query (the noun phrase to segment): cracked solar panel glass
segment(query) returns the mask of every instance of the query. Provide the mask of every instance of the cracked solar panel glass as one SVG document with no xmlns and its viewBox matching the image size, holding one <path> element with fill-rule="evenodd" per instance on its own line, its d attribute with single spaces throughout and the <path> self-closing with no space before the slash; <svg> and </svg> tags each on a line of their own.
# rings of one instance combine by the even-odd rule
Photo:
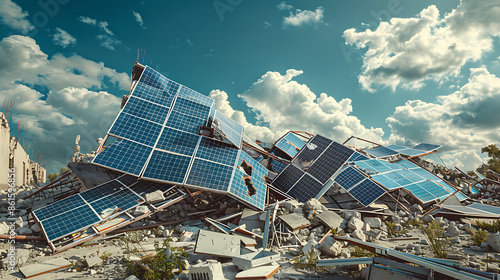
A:
<svg viewBox="0 0 500 280">
<path fill-rule="evenodd" d="M 121 183 L 115 180 L 112 180 L 88 190 L 81 193 L 80 194 L 88 203 L 92 202 L 108 195 L 110 195 L 119 191 L 125 188 Z"/>
<path fill-rule="evenodd" d="M 136 84 L 131 96 L 134 96 L 163 106 L 170 107 L 172 103 L 176 92 L 171 93 L 167 90 L 158 89 L 145 84 L 140 82 Z"/>
<path fill-rule="evenodd" d="M 335 177 L 334 181 L 346 190 L 348 190 L 363 180 L 367 177 L 355 168 L 351 166 L 347 166 Z"/>
<path fill-rule="evenodd" d="M 191 157 L 173 154 L 156 150 L 153 153 L 144 173 L 143 177 L 147 178 L 163 180 L 169 182 L 182 184 L 190 163 Z"/>
<path fill-rule="evenodd" d="M 383 146 L 381 146 L 371 149 L 366 149 L 363 151 L 373 156 L 378 158 L 385 157 L 398 154 L 398 152 Z"/>
<path fill-rule="evenodd" d="M 52 241 L 65 236 L 72 233 L 86 228 L 90 225 L 96 223 L 100 221 L 100 219 L 95 213 L 89 205 L 83 205 L 75 209 L 70 210 L 66 212 L 49 218 L 41 222 L 43 228 L 46 234 L 49 241 Z"/>
<path fill-rule="evenodd" d="M 358 152 L 354 152 L 354 153 L 349 160 L 351 162 L 357 161 L 361 161 L 370 159 L 370 158 Z"/>
<path fill-rule="evenodd" d="M 313 177 L 306 173 L 287 193 L 289 195 L 295 198 L 300 202 L 306 203 L 310 198 L 313 198 L 322 190 L 323 184 L 314 179 Z"/>
<path fill-rule="evenodd" d="M 166 126 L 194 134 L 199 134 L 199 130 L 201 126 L 206 126 L 206 119 L 202 119 L 193 117 L 179 112 L 173 111 L 170 115 L 167 121 Z"/>
<path fill-rule="evenodd" d="M 233 167 L 228 166 L 207 161 L 199 159 L 195 159 L 192 166 L 187 179 L 186 184 L 194 186 L 198 186 L 220 191 L 226 191 L 228 189 L 233 171 Z"/>
<path fill-rule="evenodd" d="M 176 93 L 178 88 L 179 88 L 179 84 L 176 83 L 172 81 L 165 77 L 161 74 L 150 67 L 146 66 L 140 78 L 139 82 L 141 82 L 152 87 L 169 91 L 169 94 L 174 94 Z"/>
<path fill-rule="evenodd" d="M 130 186 L 129 187 L 129 188 L 143 197 L 147 194 L 155 191 L 160 190 L 164 192 L 173 187 L 172 186 L 172 185 L 162 183 L 158 183 L 144 180 L 141 180 L 136 183 Z"/>
<path fill-rule="evenodd" d="M 403 160 L 405 159 L 396 162 L 393 162 L 394 165 L 400 166 L 400 167 L 409 169 L 416 168 L 420 168 L 419 166 L 407 160 Z"/>
<path fill-rule="evenodd" d="M 230 189 L 230 194 L 236 196 L 237 198 L 257 207 L 260 209 L 264 208 L 267 186 L 260 180 L 254 180 L 252 177 L 252 183 L 256 191 L 251 197 L 248 191 L 248 188 L 245 183 L 243 178 L 247 176 L 245 173 L 238 169 L 236 169 L 231 183 Z"/>
<path fill-rule="evenodd" d="M 303 147 L 306 143 L 295 134 L 291 132 L 289 132 L 274 145 L 286 153 L 293 158 Z"/>
<path fill-rule="evenodd" d="M 55 202 L 51 204 L 33 211 L 33 212 L 37 217 L 39 221 L 44 220 L 56 214 L 60 214 L 71 210 L 79 207 L 85 205 L 85 201 L 78 195 L 74 195 Z"/>
<path fill-rule="evenodd" d="M 349 189 L 349 194 L 366 207 L 367 206 L 374 202 L 379 198 L 387 192 L 380 186 L 371 180 L 370 179 L 366 179 L 350 190 Z"/>
<path fill-rule="evenodd" d="M 167 127 L 165 127 L 162 133 L 156 146 L 156 148 L 177 153 L 184 155 L 191 156 L 193 155 L 199 140 L 201 136 L 174 129 Z"/>
<path fill-rule="evenodd" d="M 432 151 L 436 150 L 442 146 L 440 145 L 431 144 L 425 143 L 421 143 L 411 148 L 414 149 L 426 151 Z"/>
<path fill-rule="evenodd" d="M 131 96 L 124 107 L 122 112 L 131 115 L 152 121 L 158 124 L 163 125 L 164 122 L 168 113 L 169 108 L 165 107 Z"/>
<path fill-rule="evenodd" d="M 436 199 L 436 197 L 427 191 L 417 184 L 415 183 L 405 186 L 405 190 L 406 189 L 409 191 L 418 199 L 423 203 L 427 203 Z"/>
<path fill-rule="evenodd" d="M 209 115 L 211 107 L 207 106 L 185 99 L 181 97 L 177 97 L 173 109 L 175 111 L 181 112 L 188 115 L 196 117 L 202 119 L 207 119 Z"/>
<path fill-rule="evenodd" d="M 121 181 L 120 182 L 127 186 L 129 186 L 138 181 L 138 178 L 134 176 L 130 175 L 124 175 L 119 177 L 115 180 Z"/>
<path fill-rule="evenodd" d="M 431 181 L 435 181 L 440 180 L 439 178 L 430 172 L 422 168 L 414 168 L 416 169 L 411 169 L 410 171 L 426 179 Z"/>
<path fill-rule="evenodd" d="M 312 165 L 307 171 L 311 175 L 322 183 L 325 184 L 334 174 L 340 167 L 344 165 L 354 152 L 354 151 L 347 147 L 343 145 L 336 142 L 333 142 L 319 157 Z"/>
<path fill-rule="evenodd" d="M 286 168 L 287 164 L 286 164 L 274 159 L 271 159 L 271 167 L 273 171 L 279 174 L 281 172 Z"/>
<path fill-rule="evenodd" d="M 284 192 L 286 192 L 301 178 L 304 173 L 304 172 L 295 166 L 291 164 L 289 164 L 273 181 L 271 184 L 275 187 L 279 189 Z"/>
<path fill-rule="evenodd" d="M 234 166 L 238 155 L 238 149 L 233 148 L 233 147 L 215 140 L 206 137 L 202 137 L 200 144 L 196 153 L 196 157 L 199 158 L 208 160 L 223 164 L 230 166 Z"/>
<path fill-rule="evenodd" d="M 381 184 L 385 187 L 390 190 L 393 190 L 402 187 L 399 183 L 396 182 L 387 177 L 383 174 L 377 174 L 372 176 L 372 179 L 377 182 Z"/>
<path fill-rule="evenodd" d="M 105 149 L 95 156 L 92 162 L 101 165 L 127 173 L 139 176 L 139 175 L 149 156 L 152 150 L 152 148 L 124 139 L 121 139 L 116 141 Z"/>
<path fill-rule="evenodd" d="M 466 206 L 473 209 L 475 209 L 485 211 L 491 213 L 500 215 L 500 208 L 490 205 L 478 203 L 473 203 L 473 204 Z"/>
<path fill-rule="evenodd" d="M 121 112 L 109 132 L 110 134 L 121 137 L 141 143 L 153 147 L 160 133 L 162 126 L 158 124 Z"/>
<path fill-rule="evenodd" d="M 214 104 L 214 100 L 204 95 L 185 86 L 184 87 L 183 85 L 179 91 L 178 97 L 179 96 L 185 99 L 190 100 L 203 105 L 210 107 Z"/>
<path fill-rule="evenodd" d="M 412 157 L 418 156 L 422 155 L 426 153 L 425 151 L 414 149 L 409 148 L 405 149 L 399 150 L 400 153 L 404 155 L 406 155 Z"/>
<path fill-rule="evenodd" d="M 293 159 L 292 164 L 304 171 L 307 171 L 308 169 L 313 163 L 327 148 L 333 141 L 320 135 L 316 135 L 315 137 L 311 139 L 309 143 L 304 146 L 297 156 Z"/>
<path fill-rule="evenodd" d="M 104 210 L 108 209 L 124 211 L 128 210 L 144 202 L 143 198 L 139 196 L 126 187 L 118 192 L 114 193 L 113 195 L 109 195 L 93 202 L 90 204 L 99 215 L 101 215 L 101 218 L 107 218 L 102 216 Z"/>
</svg>

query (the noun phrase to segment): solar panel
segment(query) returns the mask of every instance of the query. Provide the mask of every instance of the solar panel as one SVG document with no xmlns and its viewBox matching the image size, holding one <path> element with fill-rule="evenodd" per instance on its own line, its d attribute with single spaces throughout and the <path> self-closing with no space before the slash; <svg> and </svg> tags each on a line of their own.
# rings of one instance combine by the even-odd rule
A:
<svg viewBox="0 0 500 280">
<path fill-rule="evenodd" d="M 480 180 L 486 179 L 483 175 L 475 171 L 473 171 Z"/>
<path fill-rule="evenodd" d="M 235 163 L 238 155 L 238 150 L 231 147 L 226 144 L 220 142 L 206 137 L 202 137 L 200 144 L 196 153 L 196 157 L 199 158 L 227 165 L 232 167 Z"/>
<path fill-rule="evenodd" d="M 284 192 L 286 192 L 303 176 L 304 172 L 292 164 L 289 164 L 273 181 L 271 184 L 277 188 Z"/>
<path fill-rule="evenodd" d="M 131 97 L 135 97 L 146 100 L 150 102 L 168 107 L 170 107 L 173 101 L 176 90 L 172 87 L 171 91 L 155 88 L 141 82 L 138 82 L 134 88 L 133 93 L 132 91 Z"/>
<path fill-rule="evenodd" d="M 66 212 L 79 207 L 86 204 L 82 197 L 77 194 L 73 196 L 68 197 L 46 206 L 33 211 L 39 220 L 43 220 L 48 218 L 54 215 L 54 213 L 58 213 L 58 214 Z"/>
<path fill-rule="evenodd" d="M 344 165 L 354 152 L 353 150 L 343 145 L 336 142 L 333 142 L 315 162 L 310 167 L 307 172 L 323 184 L 327 182 L 334 174 L 340 167 Z"/>
<path fill-rule="evenodd" d="M 208 188 L 215 191 L 226 191 L 229 187 L 230 182 L 233 171 L 233 167 L 199 159 L 195 159 L 192 166 L 187 179 L 186 184 L 194 186 L 199 186 L 203 187 Z"/>
<path fill-rule="evenodd" d="M 360 169 L 364 171 L 369 175 L 379 173 L 384 173 L 393 170 L 392 168 L 383 163 L 383 161 L 376 159 L 369 159 L 371 160 L 357 161 L 353 164 Z"/>
<path fill-rule="evenodd" d="M 419 166 L 407 160 L 404 159 L 393 163 L 395 165 L 402 166 L 400 167 L 408 169 L 415 168 L 420 168 Z"/>
<path fill-rule="evenodd" d="M 411 148 L 414 149 L 426 151 L 433 151 L 438 149 L 442 146 L 440 145 L 431 144 L 425 143 L 421 143 Z"/>
<path fill-rule="evenodd" d="M 443 199 L 450 195 L 451 193 L 447 191 L 438 185 L 433 182 L 429 181 L 423 181 L 416 184 L 418 185 L 423 189 L 432 194 L 435 198 L 442 199 Z"/>
<path fill-rule="evenodd" d="M 154 122 L 162 126 L 168 114 L 168 107 L 163 106 L 141 99 L 131 96 L 128 100 L 122 112 L 144 119 Z"/>
<path fill-rule="evenodd" d="M 142 202 L 144 202 L 143 198 L 139 196 L 127 188 L 124 189 L 111 195 L 106 196 L 98 200 L 94 201 L 90 204 L 102 219 L 107 217 L 103 215 L 103 211 L 107 209 L 111 209 L 115 211 L 120 209 L 120 212 L 128 210 L 136 206 Z"/>
<path fill-rule="evenodd" d="M 229 142 L 235 145 L 239 148 L 241 148 L 242 137 L 243 131 L 243 127 L 239 124 L 226 116 L 219 111 L 215 109 L 215 115 L 213 125 Z"/>
<path fill-rule="evenodd" d="M 379 198 L 386 193 L 384 189 L 370 179 L 366 179 L 348 191 L 356 200 L 366 207 L 375 201 Z"/>
<path fill-rule="evenodd" d="M 319 182 L 310 175 L 306 173 L 302 177 L 292 188 L 292 189 L 287 192 L 287 194 L 295 198 L 300 202 L 306 203 L 310 198 L 314 198 L 318 192 L 322 190 L 323 183 Z"/>
<path fill-rule="evenodd" d="M 183 184 L 184 180 L 190 164 L 191 157 L 174 154 L 155 150 L 152 155 L 143 176 L 145 178 L 162 180 L 168 182 L 174 183 Z"/>
<path fill-rule="evenodd" d="M 173 109 L 175 111 L 181 112 L 188 115 L 202 119 L 207 119 L 208 116 L 210 112 L 211 107 L 180 97 L 177 97 Z"/>
<path fill-rule="evenodd" d="M 354 153 L 349 160 L 350 162 L 366 160 L 370 159 L 370 158 L 358 152 L 354 152 Z"/>
<path fill-rule="evenodd" d="M 335 182 L 345 189 L 348 190 L 366 178 L 366 176 L 364 175 L 359 171 L 355 168 L 351 166 L 347 166 L 334 178 Z"/>
<path fill-rule="evenodd" d="M 178 96 L 188 100 L 193 101 L 199 104 L 206 105 L 204 106 L 210 107 L 214 104 L 214 100 L 191 89 L 183 85 L 179 91 L 179 92 Z"/>
<path fill-rule="evenodd" d="M 377 182 L 381 184 L 389 190 L 392 190 L 397 189 L 402 187 L 402 185 L 397 182 L 386 176 L 386 174 L 377 174 L 372 176 L 372 179 Z"/>
<path fill-rule="evenodd" d="M 155 148 L 184 155 L 191 156 L 194 154 L 197 145 L 201 137 L 201 136 L 170 128 L 166 127 L 163 131 Z"/>
<path fill-rule="evenodd" d="M 478 203 L 474 203 L 472 204 L 467 206 L 467 207 L 475 209 L 484 211 L 495 214 L 499 214 L 500 216 L 500 208 L 490 205 Z"/>
<path fill-rule="evenodd" d="M 293 159 L 292 164 L 304 171 L 306 171 L 313 163 L 327 148 L 333 141 L 320 135 L 316 135 L 310 140 L 308 144 L 306 144 L 296 157 Z"/>
<path fill-rule="evenodd" d="M 93 158 L 93 163 L 113 169 L 138 176 L 147 160 L 153 148 L 151 148 L 141 144 L 124 139 L 114 141 L 114 143 L 98 154 Z"/>
<path fill-rule="evenodd" d="M 407 185 L 405 188 L 406 189 L 412 193 L 413 195 L 423 203 L 427 203 L 436 199 L 438 199 L 436 197 L 424 189 L 416 183 L 412 183 L 414 184 Z"/>
<path fill-rule="evenodd" d="M 57 239 L 65 236 L 74 232 L 79 231 L 86 228 L 90 225 L 94 224 L 100 221 L 99 217 L 92 209 L 89 205 L 83 205 L 79 207 L 60 214 L 58 215 L 47 218 L 46 220 L 40 221 L 48 240 L 53 241 Z"/>
<path fill-rule="evenodd" d="M 187 132 L 194 134 L 198 134 L 201 126 L 206 126 L 207 124 L 206 119 L 202 119 L 191 116 L 177 111 L 172 111 L 167 121 L 166 126 Z"/>
<path fill-rule="evenodd" d="M 383 146 L 381 146 L 374 148 L 370 149 L 366 149 L 363 151 L 377 158 L 381 158 L 399 154 L 398 152 Z"/>
<path fill-rule="evenodd" d="M 286 164 L 274 159 L 271 159 L 271 165 L 272 171 L 273 171 L 279 174 L 280 173 L 286 168 L 287 164 Z"/>
<path fill-rule="evenodd" d="M 482 210 L 473 208 L 474 207 L 467 206 L 447 205 L 439 205 L 439 207 L 445 209 L 450 210 L 461 213 L 473 215 L 481 215 L 490 214 L 490 212 L 486 212 Z"/>
<path fill-rule="evenodd" d="M 404 149 L 398 150 L 398 152 L 404 155 L 411 156 L 409 157 L 414 157 L 426 154 L 428 152 L 426 151 L 419 150 L 417 149 L 408 148 Z"/>
<path fill-rule="evenodd" d="M 150 67 L 145 67 L 143 71 L 139 80 L 139 82 L 141 82 L 152 87 L 159 89 L 166 90 L 166 91 L 176 93 L 179 86 L 180 85 L 170 80 L 162 75 L 161 74 Z"/>
<path fill-rule="evenodd" d="M 141 181 L 138 181 L 134 184 L 128 187 L 132 190 L 138 194 L 144 198 L 146 194 L 160 190 L 164 192 L 172 188 L 172 186 L 167 184 L 162 183 L 158 183 L 144 180 L 139 180 Z"/>
<path fill-rule="evenodd" d="M 124 175 L 117 178 L 117 180 L 121 182 L 123 184 L 127 186 L 129 186 L 136 182 L 138 178 L 134 176 L 130 175 Z"/>
<path fill-rule="evenodd" d="M 141 143 L 145 145 L 153 147 L 160 133 L 162 126 L 153 122 L 143 119 L 121 112 L 111 128 L 109 132 L 110 134 L 121 137 Z"/>
<path fill-rule="evenodd" d="M 106 183 L 99 185 L 84 192 L 80 193 L 80 196 L 88 203 L 95 201 L 104 197 L 115 193 L 118 192 L 126 187 L 121 183 L 117 180 L 113 180 Z"/>
<path fill-rule="evenodd" d="M 306 143 L 300 138 L 295 134 L 292 132 L 288 132 L 285 136 L 280 139 L 275 145 L 276 147 L 280 149 L 287 154 L 292 158 L 303 148 Z"/>
</svg>

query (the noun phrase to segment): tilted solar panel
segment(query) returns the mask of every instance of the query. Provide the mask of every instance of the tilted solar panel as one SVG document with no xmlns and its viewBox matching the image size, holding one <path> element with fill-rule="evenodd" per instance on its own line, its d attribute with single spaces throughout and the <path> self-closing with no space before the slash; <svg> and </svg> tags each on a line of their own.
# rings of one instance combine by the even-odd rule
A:
<svg viewBox="0 0 500 280">
<path fill-rule="evenodd" d="M 398 152 L 383 146 L 379 146 L 379 147 L 368 149 L 362 150 L 365 152 L 377 158 L 381 158 L 399 154 Z"/>
</svg>

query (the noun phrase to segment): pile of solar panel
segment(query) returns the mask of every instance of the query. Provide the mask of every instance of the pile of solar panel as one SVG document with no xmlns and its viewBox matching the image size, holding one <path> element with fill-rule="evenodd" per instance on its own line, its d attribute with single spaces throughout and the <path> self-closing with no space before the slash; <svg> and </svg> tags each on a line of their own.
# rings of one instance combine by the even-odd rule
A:
<svg viewBox="0 0 500 280">
<path fill-rule="evenodd" d="M 384 146 L 379 146 L 375 148 L 370 149 L 366 149 L 363 151 L 369 154 L 376 158 L 383 158 L 395 155 L 402 154 L 411 157 L 415 157 L 427 154 L 436 151 L 442 146 L 433 144 L 422 143 L 412 147 L 408 147 L 396 145 L 390 145 L 386 147 Z"/>
<path fill-rule="evenodd" d="M 410 192 L 423 203 L 444 199 L 457 190 L 432 173 L 409 161 L 403 160 L 393 163 L 378 159 L 371 159 L 369 160 L 355 161 L 354 166 L 365 173 L 371 176 L 373 180 L 379 183 L 389 190 L 394 190 L 399 188 L 403 188 Z M 467 198 L 460 192 L 456 194 L 458 199 L 463 200 Z"/>
<path fill-rule="evenodd" d="M 167 185 L 142 181 L 137 181 L 137 179 L 129 175 L 122 175 L 121 177 L 102 184 L 88 190 L 63 199 L 46 206 L 33 211 L 43 230 L 49 242 L 51 242 L 73 233 L 89 228 L 91 226 L 114 217 L 145 202 L 145 198 L 138 193 L 145 194 L 157 190 L 166 190 Z"/>
<path fill-rule="evenodd" d="M 356 168 L 352 166 L 348 165 L 348 166 L 343 167 L 341 172 L 336 176 L 334 180 L 338 184 L 343 188 L 354 198 L 364 206 L 368 206 L 379 198 L 387 192 L 374 181 L 363 174 Z"/>
<path fill-rule="evenodd" d="M 216 109 L 214 100 L 191 89 L 168 79 L 151 68 L 146 66 L 131 92 L 130 97 L 108 132 L 108 141 L 102 144 L 104 149 L 93 159 L 93 163 L 102 166 L 140 177 L 165 183 L 178 184 L 211 191 L 230 193 L 244 202 L 262 209 L 267 188 L 263 177 L 256 177 L 253 181 L 258 196 L 244 195 L 236 175 L 239 161 L 247 154 L 240 150 L 242 143 L 243 127 L 226 116 Z M 212 127 L 217 135 L 217 140 L 199 135 L 201 127 Z M 260 164 L 249 156 L 245 162 L 258 170 Z M 118 138 L 111 145 L 107 144 L 114 137 Z"/>
<path fill-rule="evenodd" d="M 304 146 L 288 166 L 273 180 L 272 185 L 291 196 L 298 199 L 301 202 L 305 202 L 311 198 L 318 197 L 322 195 L 327 189 L 326 187 L 330 179 L 348 160 L 354 152 L 352 149 L 320 135 L 316 135 Z"/>
<path fill-rule="evenodd" d="M 274 144 L 274 148 L 271 152 L 276 155 L 284 158 L 290 160 L 296 156 L 301 149 L 305 146 L 306 142 L 304 141 L 292 131 L 288 132 Z"/>
</svg>

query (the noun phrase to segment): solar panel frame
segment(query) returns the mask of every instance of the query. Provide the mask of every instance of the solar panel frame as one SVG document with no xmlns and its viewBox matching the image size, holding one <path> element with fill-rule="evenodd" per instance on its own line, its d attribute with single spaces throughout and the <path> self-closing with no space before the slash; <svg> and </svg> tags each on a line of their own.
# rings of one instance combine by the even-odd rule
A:
<svg viewBox="0 0 500 280">
<path fill-rule="evenodd" d="M 120 137 L 137 142 L 143 144 L 147 146 L 153 147 L 162 129 L 162 125 L 160 125 L 151 121 L 130 115 L 122 111 L 118 116 L 116 120 L 110 129 L 108 133 L 112 135 Z"/>
<path fill-rule="evenodd" d="M 163 125 L 168 114 L 169 108 L 164 106 L 153 103 L 146 100 L 142 99 L 132 96 L 130 96 L 127 102 L 122 111 L 124 113 L 150 121 L 151 121 L 160 125 Z"/>
<path fill-rule="evenodd" d="M 188 156 L 192 156 L 193 155 L 200 140 L 201 136 L 172 128 L 166 126 L 160 136 L 155 148 L 158 149 Z"/>
<path fill-rule="evenodd" d="M 125 139 L 118 139 L 111 145 L 96 155 L 93 160 L 92 163 L 119 171 L 137 176 L 139 176 L 143 168 L 146 163 L 153 148 L 136 142 Z"/>
<path fill-rule="evenodd" d="M 106 196 L 92 202 L 91 201 L 90 205 L 99 216 L 102 211 L 114 207 L 109 207 L 111 206 L 118 207 L 115 209 L 120 209 L 122 212 L 127 211 L 139 205 L 144 202 L 144 198 L 138 195 L 127 187 L 111 195 Z M 100 218 L 106 218 L 105 216 Z"/>
<path fill-rule="evenodd" d="M 287 193 L 289 195 L 296 198 L 300 202 L 304 203 L 311 198 L 316 197 L 317 193 L 321 191 L 324 184 L 320 182 L 308 173 L 305 173 Z"/>
<path fill-rule="evenodd" d="M 57 215 L 48 218 L 44 220 L 40 221 L 44 230 L 46 236 L 49 242 L 57 240 L 72 233 L 80 231 L 88 227 L 89 224 L 94 224 L 101 221 L 101 219 L 93 210 L 88 204 L 86 204 L 79 207 Z"/>
<path fill-rule="evenodd" d="M 85 200 L 81 196 L 77 194 L 63 199 L 51 204 L 33 211 L 33 214 L 36 215 L 38 220 L 44 220 L 53 215 L 50 214 L 57 213 L 61 214 L 71 210 L 82 206 L 86 204 Z"/>
<path fill-rule="evenodd" d="M 177 184 L 183 184 L 187 173 L 189 169 L 192 157 L 187 156 L 173 153 L 156 150 L 154 150 L 150 160 L 144 172 L 143 177 L 144 178 L 155 180 L 160 180 L 166 182 Z"/>
<path fill-rule="evenodd" d="M 371 149 L 367 149 L 363 150 L 365 152 L 377 158 L 382 158 L 390 156 L 399 154 L 398 152 L 383 146 L 379 146 Z"/>
</svg>

